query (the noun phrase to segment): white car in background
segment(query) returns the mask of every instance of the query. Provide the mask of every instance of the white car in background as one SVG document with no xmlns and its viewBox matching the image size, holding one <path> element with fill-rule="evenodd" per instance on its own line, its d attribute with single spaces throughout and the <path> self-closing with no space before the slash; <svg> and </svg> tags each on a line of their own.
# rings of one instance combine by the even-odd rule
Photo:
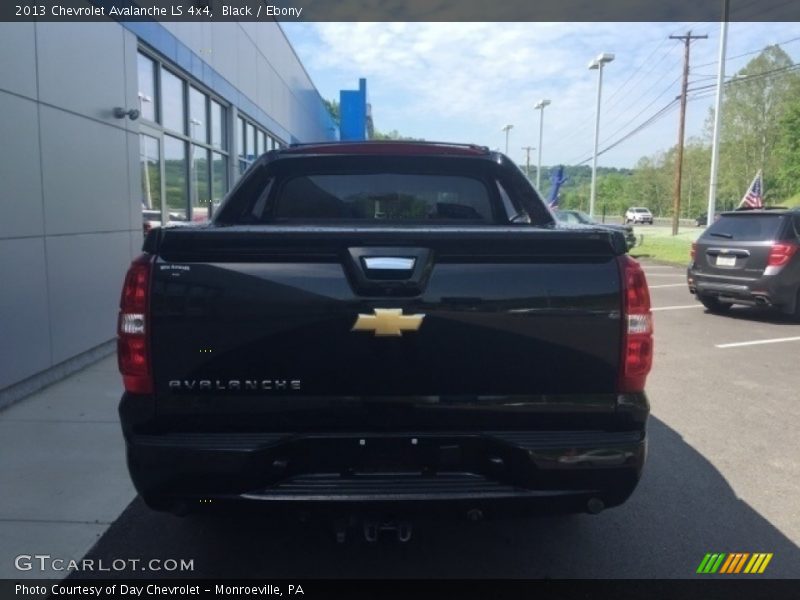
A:
<svg viewBox="0 0 800 600">
<path fill-rule="evenodd" d="M 653 224 L 653 216 L 649 209 L 644 207 L 632 207 L 627 210 L 625 214 L 625 223 L 644 223 Z"/>
</svg>

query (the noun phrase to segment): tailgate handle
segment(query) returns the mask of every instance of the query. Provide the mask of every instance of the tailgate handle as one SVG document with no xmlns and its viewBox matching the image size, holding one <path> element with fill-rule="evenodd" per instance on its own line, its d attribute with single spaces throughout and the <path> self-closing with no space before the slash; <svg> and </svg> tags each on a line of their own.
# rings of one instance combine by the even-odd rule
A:
<svg viewBox="0 0 800 600">
<path fill-rule="evenodd" d="M 416 260 L 415 258 L 396 257 L 364 257 L 363 259 L 366 269 L 371 270 L 398 270 L 406 271 L 413 270 L 415 266 Z"/>
<path fill-rule="evenodd" d="M 718 248 L 712 247 L 707 249 L 707 254 L 714 256 L 723 255 L 733 256 L 740 257 L 749 257 L 750 253 L 748 250 L 742 249 Z"/>
</svg>

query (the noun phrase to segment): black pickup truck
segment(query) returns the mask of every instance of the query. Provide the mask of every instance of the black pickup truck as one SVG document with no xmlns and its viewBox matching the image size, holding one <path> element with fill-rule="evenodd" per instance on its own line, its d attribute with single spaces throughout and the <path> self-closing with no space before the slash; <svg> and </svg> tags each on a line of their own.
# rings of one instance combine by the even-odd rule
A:
<svg viewBox="0 0 800 600">
<path fill-rule="evenodd" d="M 473 145 L 361 142 L 297 146 L 263 154 L 233 188 L 209 224 L 152 229 L 125 279 L 119 321 L 118 355 L 125 388 L 120 407 L 129 470 L 137 490 L 151 508 L 178 512 L 209 503 L 246 502 L 285 508 L 418 510 L 489 516 L 545 510 L 596 512 L 621 503 L 633 492 L 645 463 L 648 404 L 644 388 L 653 353 L 649 292 L 642 269 L 627 253 L 623 234 L 602 228 L 562 229 L 528 180 L 506 156 Z"/>
</svg>

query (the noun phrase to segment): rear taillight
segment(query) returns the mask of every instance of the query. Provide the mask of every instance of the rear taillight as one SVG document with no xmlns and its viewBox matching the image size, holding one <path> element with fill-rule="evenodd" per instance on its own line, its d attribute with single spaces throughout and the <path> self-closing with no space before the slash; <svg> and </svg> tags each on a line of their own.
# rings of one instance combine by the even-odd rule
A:
<svg viewBox="0 0 800 600">
<path fill-rule="evenodd" d="M 651 369 L 653 354 L 653 327 L 649 291 L 645 275 L 639 263 L 626 254 L 618 258 L 623 286 L 622 288 L 623 316 L 622 349 L 619 392 L 643 392 L 647 376 Z"/>
<path fill-rule="evenodd" d="M 142 255 L 133 261 L 126 275 L 121 296 L 118 324 L 118 363 L 126 391 L 134 393 L 152 393 L 153 389 L 152 374 L 150 364 L 148 320 L 149 285 L 151 273 L 151 256 Z"/>
<path fill-rule="evenodd" d="M 690 253 L 690 257 L 692 262 L 695 262 L 696 259 L 696 255 L 697 243 L 692 241 Z"/>
<path fill-rule="evenodd" d="M 791 243 L 776 243 L 772 245 L 768 259 L 768 267 L 781 267 L 785 265 L 798 250 L 798 245 Z"/>
</svg>

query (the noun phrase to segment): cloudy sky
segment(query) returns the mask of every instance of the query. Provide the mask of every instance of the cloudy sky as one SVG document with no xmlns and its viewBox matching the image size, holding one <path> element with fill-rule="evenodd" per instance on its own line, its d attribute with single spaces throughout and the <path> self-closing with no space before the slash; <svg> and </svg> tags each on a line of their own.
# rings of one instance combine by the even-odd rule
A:
<svg viewBox="0 0 800 600">
<path fill-rule="evenodd" d="M 719 36 L 719 23 L 281 23 L 283 28 L 324 98 L 338 98 L 340 88 L 356 88 L 360 77 L 366 77 L 375 126 L 382 131 L 398 130 L 403 135 L 453 142 L 473 142 L 505 150 L 504 124 L 513 124 L 508 153 L 522 164 L 526 158 L 521 146 L 538 146 L 539 112 L 532 108 L 541 97 L 553 101 L 545 110 L 543 164 L 575 164 L 591 157 L 598 72 L 587 70 L 588 62 L 600 52 L 613 52 L 617 59 L 604 69 L 603 106 L 601 113 L 601 149 L 616 141 L 663 108 L 680 93 L 683 43 L 668 39 L 669 34 L 707 34 L 710 39 L 692 42 L 690 81 L 699 86 L 715 83 Z M 769 43 L 788 42 L 782 46 L 796 62 L 800 61 L 800 23 L 732 23 L 729 29 L 726 73 L 732 75 L 756 54 L 737 56 L 759 50 Z M 600 157 L 600 165 L 630 167 L 640 157 L 673 146 L 677 136 L 678 110 L 675 106 L 654 123 Z M 704 122 L 714 98 L 712 94 L 688 103 L 687 136 L 702 135 Z"/>
</svg>

